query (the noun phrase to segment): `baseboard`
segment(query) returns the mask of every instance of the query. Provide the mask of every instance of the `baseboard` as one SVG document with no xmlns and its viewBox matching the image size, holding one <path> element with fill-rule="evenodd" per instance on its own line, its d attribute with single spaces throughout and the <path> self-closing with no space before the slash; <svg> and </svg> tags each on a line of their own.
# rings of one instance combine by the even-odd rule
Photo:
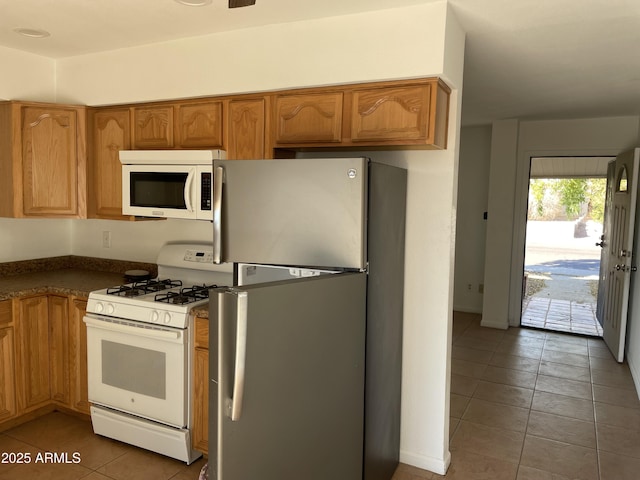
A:
<svg viewBox="0 0 640 480">
<path fill-rule="evenodd" d="M 631 372 L 632 378 L 634 382 L 636 390 L 636 393 L 640 400 L 640 371 L 637 370 L 636 367 L 634 360 L 630 358 L 629 359 L 628 352 L 627 353 L 627 362 L 629 366 Z"/>
<path fill-rule="evenodd" d="M 439 459 L 401 450 L 400 453 L 400 462 L 406 464 L 441 475 L 445 475 L 451 461 L 451 455 L 449 450 L 445 451 L 445 459 Z"/>
<path fill-rule="evenodd" d="M 482 327 L 486 327 L 500 329 L 505 330 L 509 328 L 509 326 L 508 322 L 501 322 L 491 321 L 484 318 L 483 317 L 480 324 Z"/>
<path fill-rule="evenodd" d="M 482 312 L 482 308 L 478 309 L 477 307 L 473 307 L 459 306 L 454 305 L 454 306 L 453 310 L 456 311 L 464 313 L 480 314 L 481 316 Z"/>
</svg>

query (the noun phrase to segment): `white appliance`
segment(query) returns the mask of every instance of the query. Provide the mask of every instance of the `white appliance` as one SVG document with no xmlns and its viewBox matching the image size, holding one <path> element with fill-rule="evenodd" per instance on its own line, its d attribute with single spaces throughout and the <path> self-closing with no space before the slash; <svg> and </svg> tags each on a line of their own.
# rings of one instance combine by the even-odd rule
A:
<svg viewBox="0 0 640 480">
<path fill-rule="evenodd" d="M 127 150 L 118 152 L 122 166 L 122 178 L 123 214 L 138 216 L 206 220 L 213 221 L 212 206 L 212 160 L 226 158 L 225 152 L 221 150 Z"/>
<path fill-rule="evenodd" d="M 193 335 L 193 308 L 208 302 L 209 289 L 213 286 L 232 285 L 233 276 L 231 264 L 213 265 L 212 245 L 191 243 L 171 243 L 163 246 L 158 257 L 158 278 L 90 292 L 84 321 L 87 327 L 88 390 L 93 428 L 95 433 L 157 452 L 190 463 L 202 454 L 191 449 L 191 394 Z"/>
<path fill-rule="evenodd" d="M 209 463 L 212 478 L 219 480 L 278 480 L 296 478 L 308 480 L 390 480 L 399 460 L 405 212 L 407 170 L 372 162 L 365 158 L 297 159 L 214 161 L 214 261 L 237 262 L 238 286 L 212 289 L 209 308 L 211 350 L 218 344 L 218 355 L 210 354 Z"/>
</svg>

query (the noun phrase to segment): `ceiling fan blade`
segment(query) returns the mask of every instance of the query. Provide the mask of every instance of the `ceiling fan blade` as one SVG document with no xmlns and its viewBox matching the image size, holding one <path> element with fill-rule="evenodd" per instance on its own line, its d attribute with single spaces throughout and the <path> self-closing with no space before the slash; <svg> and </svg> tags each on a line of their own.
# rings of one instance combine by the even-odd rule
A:
<svg viewBox="0 0 640 480">
<path fill-rule="evenodd" d="M 234 8 L 250 6 L 255 4 L 256 0 L 229 0 L 229 8 Z"/>
</svg>

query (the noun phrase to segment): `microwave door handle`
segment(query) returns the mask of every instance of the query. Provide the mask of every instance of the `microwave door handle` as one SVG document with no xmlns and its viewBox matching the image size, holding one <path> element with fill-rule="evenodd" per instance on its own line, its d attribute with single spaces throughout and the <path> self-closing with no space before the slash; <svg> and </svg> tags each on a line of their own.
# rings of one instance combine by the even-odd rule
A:
<svg viewBox="0 0 640 480">
<path fill-rule="evenodd" d="M 193 212 L 193 206 L 192 199 L 194 196 L 192 191 L 194 183 L 194 179 L 197 175 L 196 169 L 191 169 L 188 174 L 184 192 L 184 199 L 187 211 L 189 212 Z"/>
<path fill-rule="evenodd" d="M 216 265 L 222 263 L 222 195 L 224 175 L 224 168 L 220 166 L 215 168 L 214 177 L 213 200 L 213 261 Z"/>
</svg>

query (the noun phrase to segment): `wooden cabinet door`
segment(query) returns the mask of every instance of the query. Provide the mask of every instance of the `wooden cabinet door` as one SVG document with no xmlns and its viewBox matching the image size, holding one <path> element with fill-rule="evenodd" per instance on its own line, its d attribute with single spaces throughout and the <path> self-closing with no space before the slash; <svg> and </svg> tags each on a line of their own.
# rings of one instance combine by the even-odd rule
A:
<svg viewBox="0 0 640 480">
<path fill-rule="evenodd" d="M 88 414 L 90 414 L 88 396 L 87 351 L 87 339 L 86 326 L 82 320 L 86 312 L 87 300 L 83 298 L 75 297 L 70 297 L 69 304 L 69 368 L 70 376 L 71 408 L 77 411 Z"/>
<path fill-rule="evenodd" d="M 227 158 L 232 159 L 260 159 L 265 158 L 265 99 L 254 99 L 252 100 L 230 100 L 228 108 L 228 131 Z"/>
<path fill-rule="evenodd" d="M 16 415 L 16 402 L 15 367 L 14 344 L 14 327 L 5 327 L 0 329 L 0 422 L 8 419 Z"/>
<path fill-rule="evenodd" d="M 70 406 L 70 386 L 69 363 L 69 321 L 68 298 L 65 296 L 48 296 L 48 303 L 49 329 L 50 371 L 50 383 L 51 399 L 65 406 Z"/>
<path fill-rule="evenodd" d="M 17 336 L 16 347 L 16 388 L 18 412 L 23 412 L 50 402 L 49 341 L 48 300 L 46 295 L 26 298 L 18 300 L 18 316 L 15 327 Z"/>
<path fill-rule="evenodd" d="M 223 105 L 222 101 L 208 101 L 210 102 L 177 104 L 176 106 L 177 128 L 177 146 L 187 148 L 199 147 L 204 148 L 222 148 L 223 144 L 223 138 L 222 117 Z"/>
<path fill-rule="evenodd" d="M 89 169 L 91 177 L 89 183 L 91 187 L 91 208 L 90 216 L 104 218 L 122 218 L 122 168 L 119 158 L 119 151 L 130 149 L 130 111 L 126 108 L 119 109 L 107 109 L 94 111 L 92 115 L 92 154 L 90 158 Z"/>
<path fill-rule="evenodd" d="M 351 141 L 356 142 L 361 141 L 365 142 L 412 141 L 427 141 L 429 122 L 431 86 L 427 85 L 395 87 L 386 87 L 357 90 L 353 92 L 351 115 Z"/>
<path fill-rule="evenodd" d="M 133 107 L 133 137 L 132 141 L 134 149 L 150 149 L 173 148 L 174 142 L 173 105 L 164 105 L 162 106 Z"/>
<path fill-rule="evenodd" d="M 317 93 L 285 95 L 278 95 L 275 100 L 275 140 L 276 144 L 340 143 L 342 136 L 342 118 L 343 92 L 334 93 Z"/>
<path fill-rule="evenodd" d="M 193 429 L 192 433 L 193 437 L 193 448 L 204 453 L 208 453 L 209 389 L 209 350 L 201 348 L 196 348 L 194 356 L 194 368 L 193 423 Z"/>
<path fill-rule="evenodd" d="M 77 131 L 78 132 L 76 109 L 46 107 L 24 107 L 22 111 L 22 166 L 23 188 L 23 212 L 25 216 L 62 215 L 79 215 Z"/>
</svg>

